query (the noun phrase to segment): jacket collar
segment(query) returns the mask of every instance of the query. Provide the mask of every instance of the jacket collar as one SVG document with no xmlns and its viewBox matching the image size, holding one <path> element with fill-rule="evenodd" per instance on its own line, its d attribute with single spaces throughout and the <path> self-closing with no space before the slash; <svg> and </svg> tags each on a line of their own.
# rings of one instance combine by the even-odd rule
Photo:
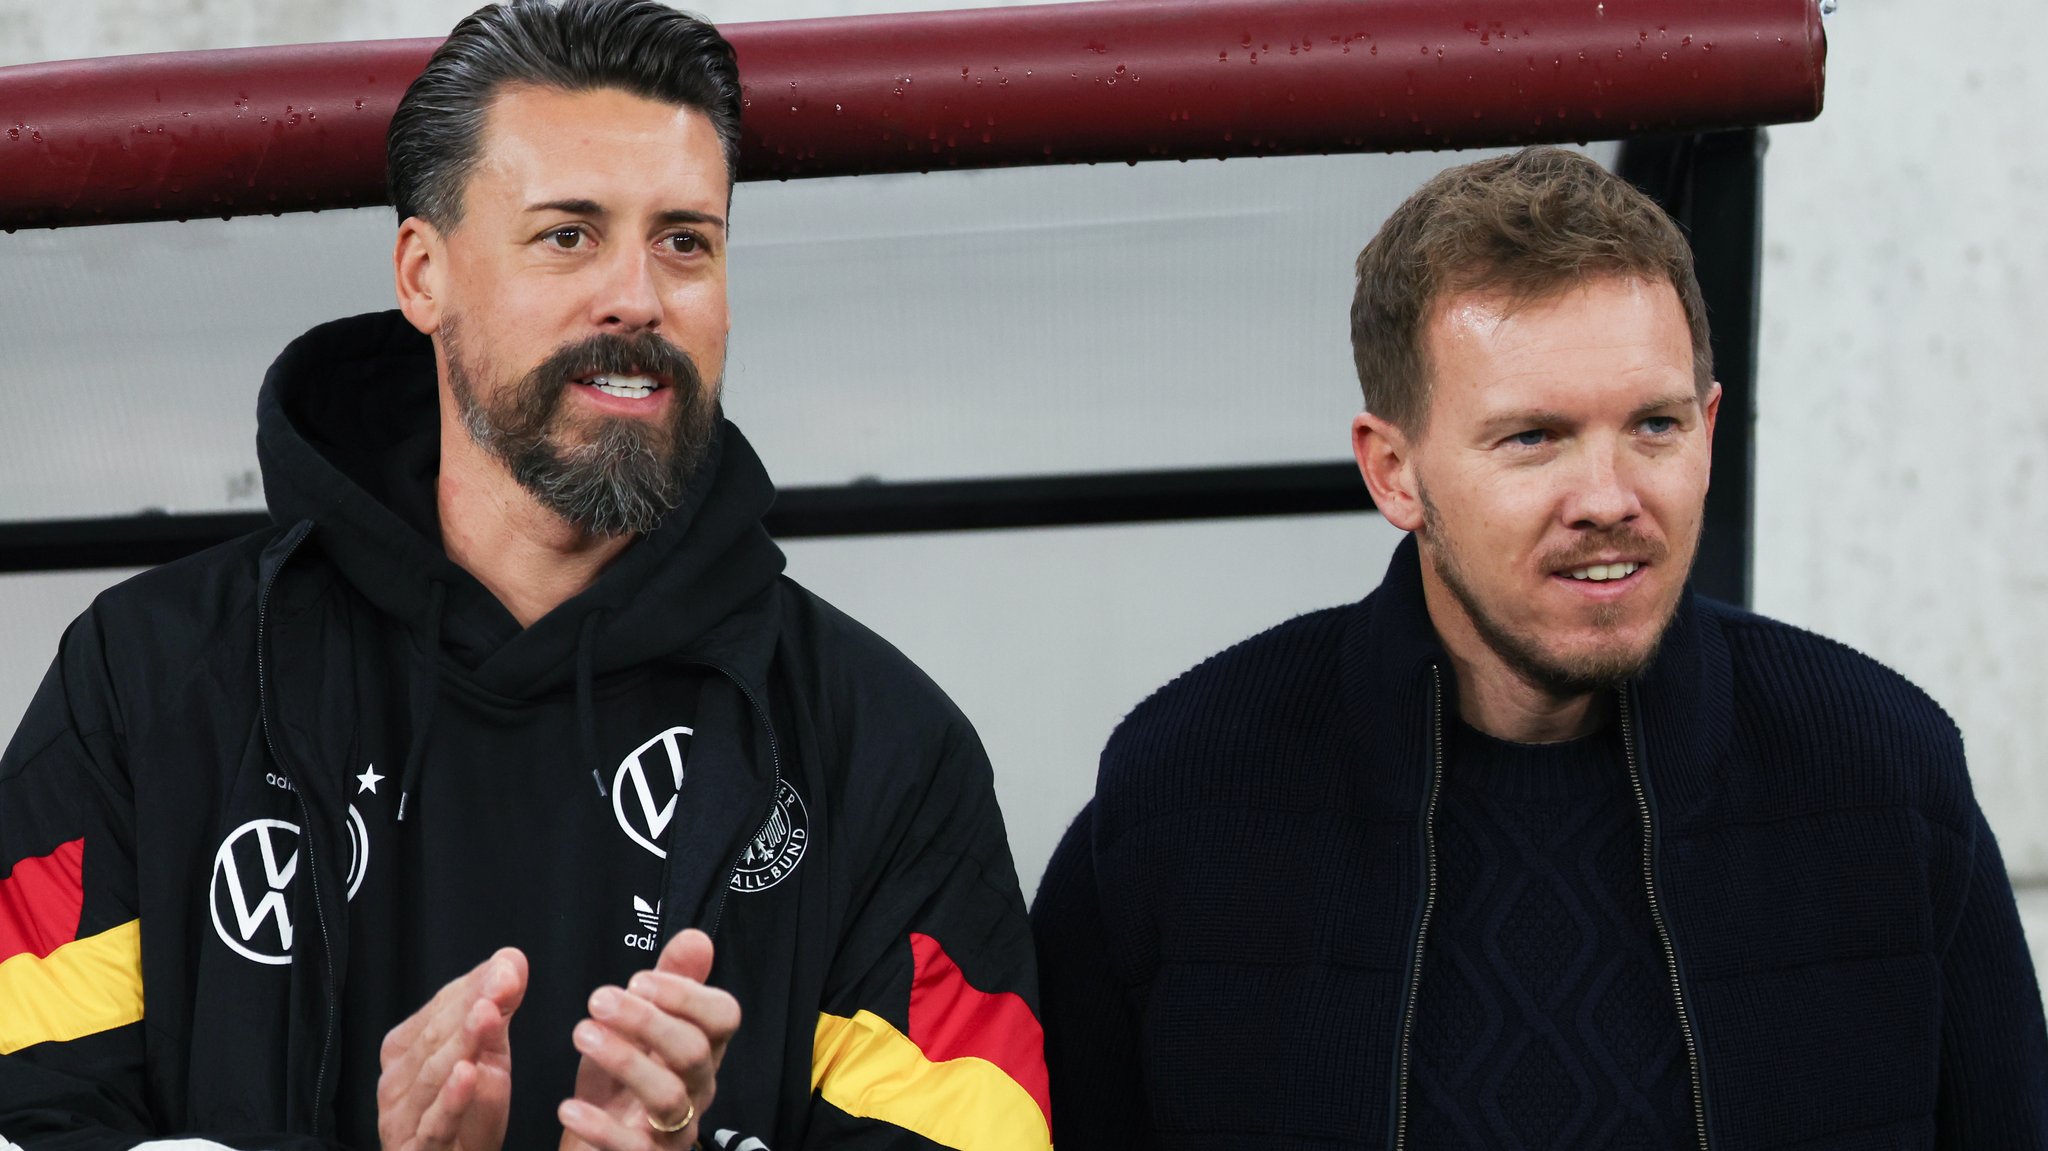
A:
<svg viewBox="0 0 2048 1151">
<path fill-rule="evenodd" d="M 1430 619 L 1424 598 L 1418 544 L 1411 534 L 1396 549 L 1380 587 L 1353 608 L 1345 630 L 1340 666 L 1341 686 L 1353 728 L 1375 773 L 1365 786 L 1378 800 L 1413 808 L 1423 801 L 1435 733 L 1431 711 L 1440 674 L 1445 717 L 1455 714 L 1456 690 L 1449 659 Z M 1715 768 L 1726 749 L 1733 706 L 1731 669 L 1720 622 L 1727 609 L 1697 596 L 1688 585 L 1651 665 L 1630 685 L 1636 703 L 1643 772 L 1666 816 L 1696 812 L 1711 796 Z"/>
<path fill-rule="evenodd" d="M 1437 702 L 1437 681 L 1440 676 L 1445 710 L 1456 706 L 1449 661 L 1429 619 L 1423 597 L 1418 547 L 1412 534 L 1399 544 L 1379 588 L 1354 607 L 1344 633 L 1339 669 L 1345 704 L 1363 751 L 1361 762 L 1372 764 L 1372 774 L 1361 786 L 1375 810 L 1419 808 L 1427 786 L 1434 736 L 1432 708 Z"/>
<path fill-rule="evenodd" d="M 1696 594 L 1688 584 L 1654 661 L 1632 684 L 1638 706 L 1639 742 L 1644 754 L 1643 771 L 1666 818 L 1695 815 L 1715 796 L 1718 769 L 1728 748 L 1734 709 L 1731 662 L 1721 623 L 1731 609 Z"/>
</svg>

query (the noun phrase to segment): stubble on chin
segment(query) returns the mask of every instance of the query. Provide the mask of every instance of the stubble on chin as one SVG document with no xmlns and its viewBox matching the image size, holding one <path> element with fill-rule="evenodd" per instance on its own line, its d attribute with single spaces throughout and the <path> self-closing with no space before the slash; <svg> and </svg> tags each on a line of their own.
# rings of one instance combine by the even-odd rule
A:
<svg viewBox="0 0 2048 1151">
<path fill-rule="evenodd" d="M 1590 623 L 1594 630 L 1613 641 L 1584 652 L 1561 652 L 1541 635 L 1515 628 L 1480 598 L 1459 559 L 1458 548 L 1426 491 L 1418 488 L 1425 520 L 1418 541 L 1424 561 L 1455 600 L 1481 642 L 1504 666 L 1530 686 L 1562 701 L 1617 687 L 1644 672 L 1654 660 L 1662 639 L 1676 613 L 1676 601 L 1667 607 L 1648 640 L 1639 646 L 1625 646 L 1618 629 L 1626 622 L 1627 609 L 1614 601 L 1593 606 Z"/>
</svg>

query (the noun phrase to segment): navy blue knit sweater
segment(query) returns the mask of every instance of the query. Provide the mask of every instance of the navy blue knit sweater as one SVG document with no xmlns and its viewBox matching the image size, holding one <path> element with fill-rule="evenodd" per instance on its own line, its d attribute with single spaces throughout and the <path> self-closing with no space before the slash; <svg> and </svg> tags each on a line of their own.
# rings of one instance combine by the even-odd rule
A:
<svg viewBox="0 0 2048 1151">
<path fill-rule="evenodd" d="M 1626 1151 L 1685 1146 L 1694 1125 L 1692 1094 L 1680 1026 L 1640 869 L 1641 827 L 1617 726 L 1563 744 L 1527 745 L 1499 740 L 1452 721 L 1437 816 L 1439 895 L 1428 931 L 1413 1032 L 1408 1147 L 1415 1151 Z"/>
<path fill-rule="evenodd" d="M 1434 850 L 1428 814 L 1445 715 L 1457 715 L 1448 662 L 1427 620 L 1413 540 L 1399 548 L 1380 589 L 1361 603 L 1301 617 L 1203 662 L 1132 711 L 1105 749 L 1096 794 L 1054 856 L 1034 906 L 1057 1144 L 1065 1151 L 1142 1147 L 1314 1149 L 1396 1147 L 1411 1094 L 1408 1027 Z M 1652 667 L 1622 695 L 1653 842 L 1650 860 L 1699 1079 L 1700 1119 L 1711 1148 L 2048 1148 L 2048 1029 L 2001 857 L 1970 791 L 1958 732 L 1936 705 L 1902 678 L 1830 640 L 1688 596 Z"/>
</svg>

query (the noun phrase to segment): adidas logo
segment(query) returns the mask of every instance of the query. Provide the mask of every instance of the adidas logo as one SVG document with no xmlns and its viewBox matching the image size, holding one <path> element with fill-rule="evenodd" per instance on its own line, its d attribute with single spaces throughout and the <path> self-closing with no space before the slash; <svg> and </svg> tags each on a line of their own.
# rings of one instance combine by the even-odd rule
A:
<svg viewBox="0 0 2048 1151">
<path fill-rule="evenodd" d="M 644 933 L 629 931 L 622 941 L 629 947 L 650 952 L 656 950 L 657 940 L 660 924 L 660 902 L 651 906 L 642 897 L 634 896 L 632 900 L 635 918 L 644 929 Z"/>
</svg>

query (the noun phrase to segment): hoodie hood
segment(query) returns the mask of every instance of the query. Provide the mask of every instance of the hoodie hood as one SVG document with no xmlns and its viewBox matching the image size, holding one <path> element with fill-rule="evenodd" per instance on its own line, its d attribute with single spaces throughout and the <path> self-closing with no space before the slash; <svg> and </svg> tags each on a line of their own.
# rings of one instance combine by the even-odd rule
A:
<svg viewBox="0 0 2048 1151">
<path fill-rule="evenodd" d="M 510 698 L 528 698 L 578 680 L 579 655 L 586 675 L 620 670 L 666 657 L 693 655 L 757 680 L 766 657 L 763 629 L 719 628 L 719 624 L 765 594 L 784 567 L 784 557 L 760 523 L 776 494 L 762 463 L 736 427 L 723 421 L 677 508 L 652 532 L 636 540 L 584 591 L 523 630 L 491 592 L 443 553 L 434 493 L 440 460 L 437 379 L 432 344 L 395 310 L 338 320 L 316 327 L 291 343 L 268 370 L 258 399 L 258 452 L 270 514 L 279 524 L 313 521 L 311 541 L 364 598 L 423 637 L 423 644 L 485 689 Z M 748 643 L 748 650 L 718 650 L 732 643 Z"/>
</svg>

